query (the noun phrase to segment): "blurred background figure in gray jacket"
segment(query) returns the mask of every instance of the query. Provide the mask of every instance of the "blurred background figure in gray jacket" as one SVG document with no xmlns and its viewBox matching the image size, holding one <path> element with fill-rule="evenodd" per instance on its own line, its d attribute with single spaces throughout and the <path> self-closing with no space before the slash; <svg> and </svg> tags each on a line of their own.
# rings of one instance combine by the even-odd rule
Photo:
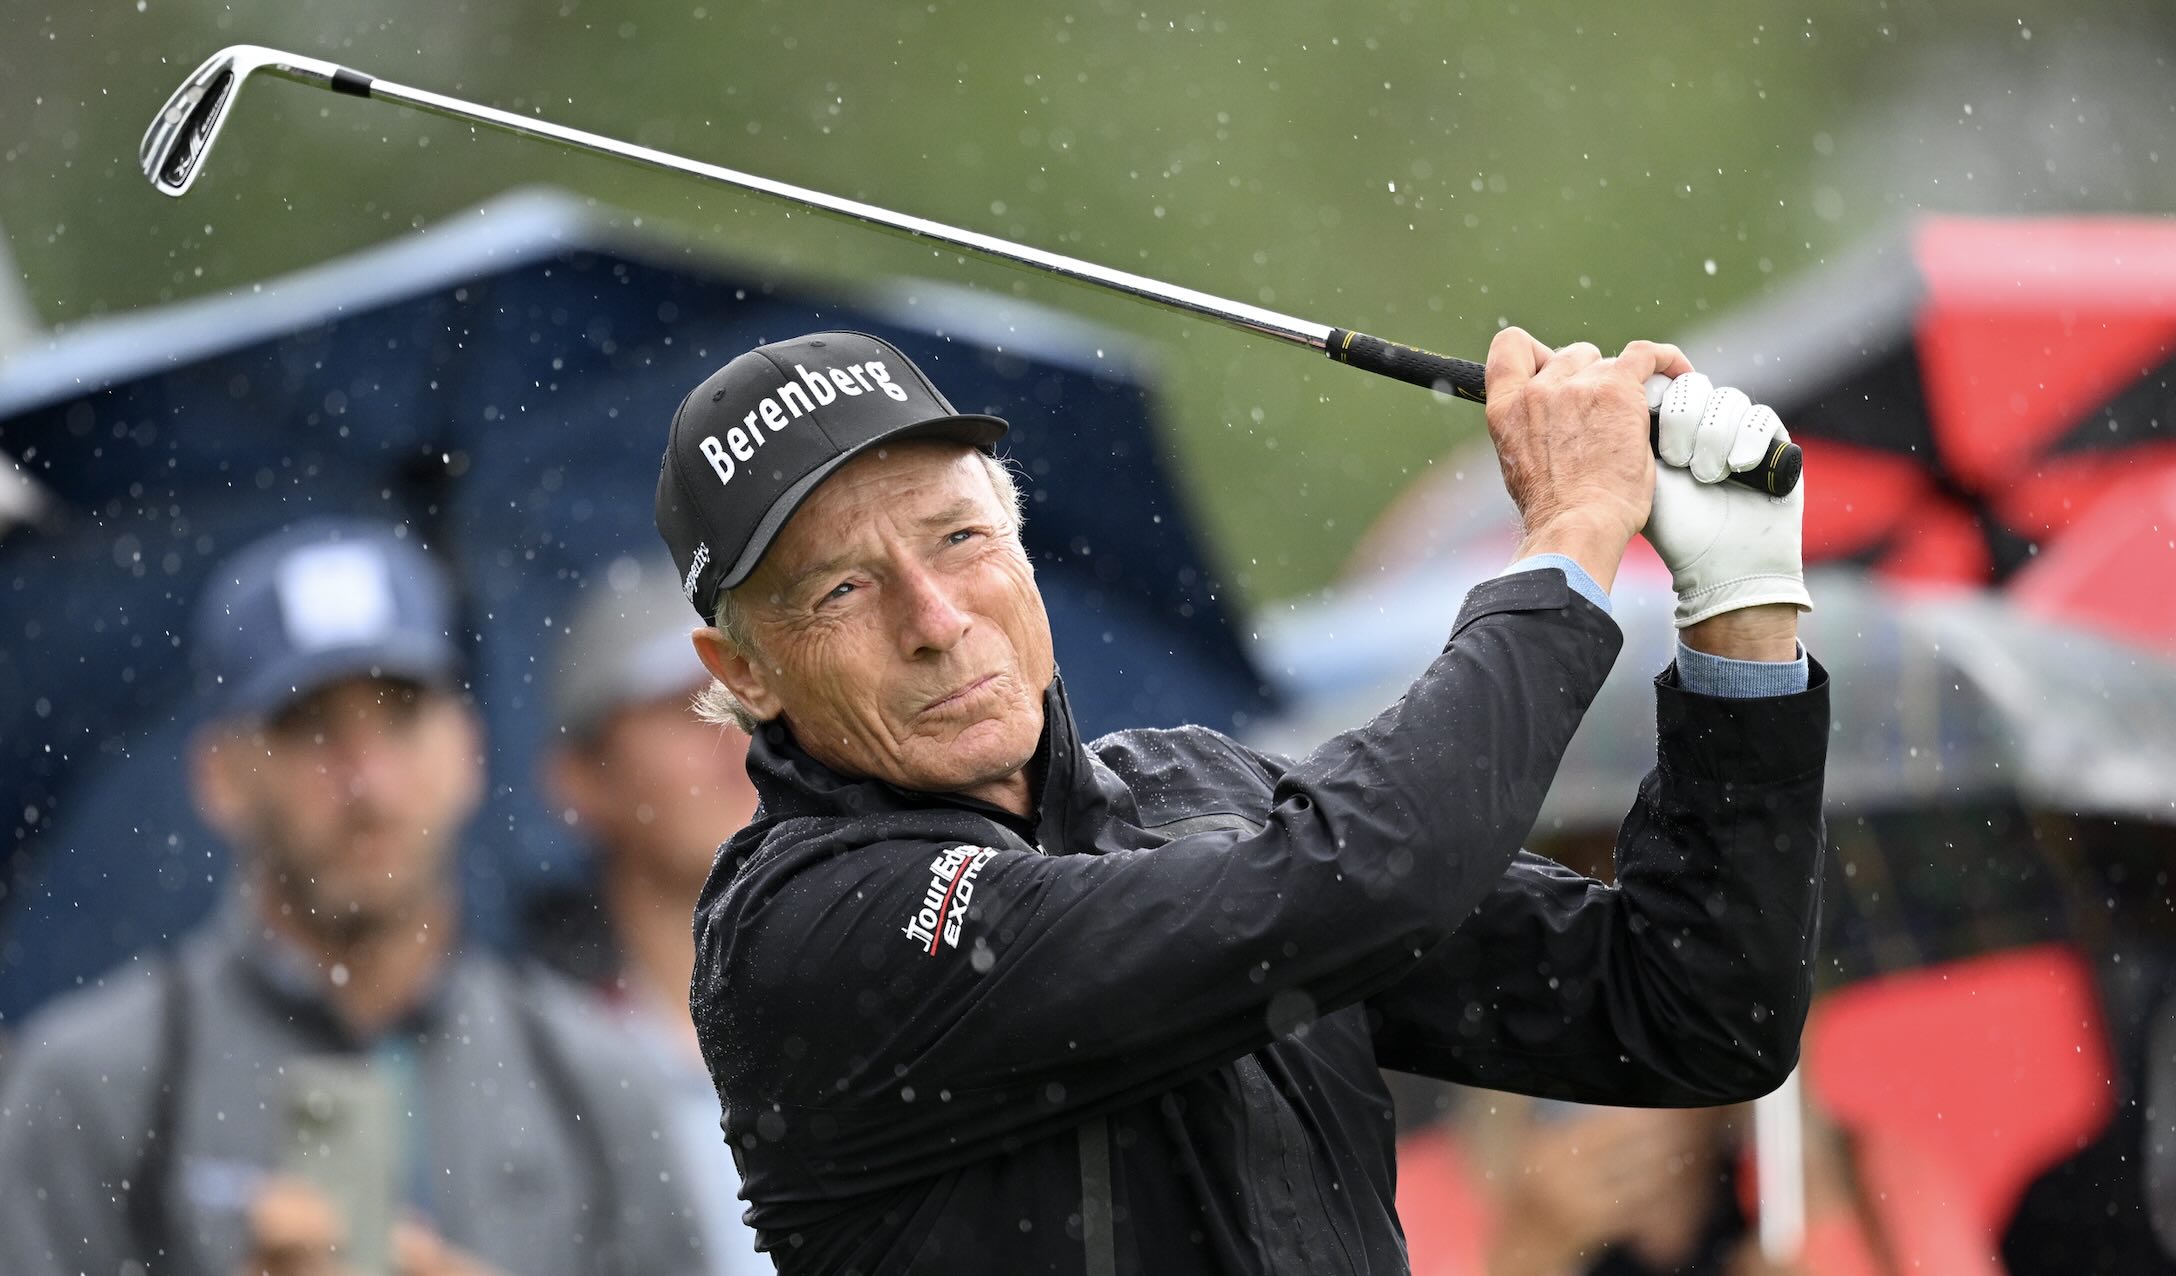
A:
<svg viewBox="0 0 2176 1276">
<path fill-rule="evenodd" d="M 649 560 L 622 557 L 587 575 L 584 601 L 560 642 L 551 680 L 558 737 L 544 753 L 544 787 L 554 807 L 591 850 L 595 902 L 563 897 L 531 912 L 542 925 L 538 948 L 568 971 L 590 982 L 623 1012 L 625 1023 L 668 1081 L 660 1093 L 714 1271 L 722 1276 L 773 1271 L 741 1219 L 740 1181 L 721 1128 L 721 1108 L 698 1048 L 687 1001 L 695 954 L 692 927 L 694 904 L 719 846 L 751 817 L 758 801 L 744 764 L 749 738 L 737 728 L 702 722 L 690 706 L 708 679 L 689 642 L 694 623 L 670 561 L 661 555 Z"/>
<path fill-rule="evenodd" d="M 0 1201 L 0 1270 L 23 1275 L 140 1270 L 224 1276 L 239 1272 L 555 1276 L 702 1270 L 701 1247 L 662 1144 L 646 1066 L 595 1001 L 567 982 L 462 947 L 453 866 L 463 829 L 485 790 L 482 730 L 463 689 L 464 642 L 454 594 L 441 568 L 403 527 L 321 519 L 253 543 L 216 571 L 197 609 L 191 644 L 208 714 L 190 742 L 190 782 L 200 810 L 236 858 L 231 897 L 203 928 L 51 1006 L 21 1027 L 0 1099 Z"/>
</svg>

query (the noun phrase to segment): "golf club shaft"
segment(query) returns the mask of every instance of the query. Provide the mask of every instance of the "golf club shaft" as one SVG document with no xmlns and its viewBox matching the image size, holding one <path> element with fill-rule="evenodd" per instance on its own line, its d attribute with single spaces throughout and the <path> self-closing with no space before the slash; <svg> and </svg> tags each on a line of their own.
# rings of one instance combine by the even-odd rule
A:
<svg viewBox="0 0 2176 1276">
<path fill-rule="evenodd" d="M 1249 332 L 1320 351 L 1339 362 L 1478 403 L 1486 403 L 1485 370 L 1482 364 L 1445 356 L 1345 329 L 1332 327 L 1070 257 L 848 199 L 377 78 L 313 59 L 285 55 L 256 69 L 300 83 L 355 96 L 379 99 L 447 118 L 481 124 L 658 169 L 698 177 L 860 223 L 1066 278 Z M 1787 495 L 1798 483 L 1802 458 L 1795 444 L 1779 444 L 1758 468 L 1730 475 L 1731 480 L 1774 495 Z"/>
<path fill-rule="evenodd" d="M 854 221 L 1068 278 L 1298 345 L 1326 350 L 1332 330 L 1325 326 L 1129 273 L 848 199 L 555 124 L 384 81 L 364 80 L 361 94 L 445 117 L 492 124 L 504 129 L 660 169 L 696 176 Z"/>
</svg>

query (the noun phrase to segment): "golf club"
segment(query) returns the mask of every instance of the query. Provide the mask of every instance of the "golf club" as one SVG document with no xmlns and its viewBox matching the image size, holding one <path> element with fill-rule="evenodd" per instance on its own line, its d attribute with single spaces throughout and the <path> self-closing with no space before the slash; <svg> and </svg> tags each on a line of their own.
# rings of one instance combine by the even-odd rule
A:
<svg viewBox="0 0 2176 1276">
<path fill-rule="evenodd" d="M 1447 357 L 1347 329 L 1332 327 L 989 236 L 532 118 L 381 80 L 323 60 L 250 45 L 235 45 L 215 53 L 184 81 L 154 119 L 140 146 L 140 167 L 158 190 L 176 198 L 192 187 L 248 76 L 262 74 L 357 97 L 372 98 L 656 168 L 689 175 L 1015 265 L 1038 270 L 1327 354 L 1332 360 L 1478 403 L 1485 403 L 1485 368 L 1477 362 Z M 1796 444 L 1778 443 L 1758 467 L 1728 476 L 1734 481 L 1779 497 L 1795 490 L 1801 474 L 1802 456 Z"/>
</svg>

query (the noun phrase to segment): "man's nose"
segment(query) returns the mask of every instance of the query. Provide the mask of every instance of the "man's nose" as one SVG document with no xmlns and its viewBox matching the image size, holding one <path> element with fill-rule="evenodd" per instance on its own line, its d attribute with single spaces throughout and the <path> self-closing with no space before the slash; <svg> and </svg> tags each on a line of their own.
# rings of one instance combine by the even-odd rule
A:
<svg viewBox="0 0 2176 1276">
<path fill-rule="evenodd" d="M 951 584 L 937 573 L 917 566 L 899 574 L 895 587 L 895 595 L 903 613 L 898 629 L 902 654 L 911 657 L 926 651 L 945 652 L 957 644 L 972 624 L 969 615 L 957 605 Z"/>
<path fill-rule="evenodd" d="M 403 751 L 400 742 L 386 732 L 354 725 L 340 738 L 333 762 L 343 795 L 352 802 L 379 802 L 406 782 L 401 765 Z"/>
</svg>

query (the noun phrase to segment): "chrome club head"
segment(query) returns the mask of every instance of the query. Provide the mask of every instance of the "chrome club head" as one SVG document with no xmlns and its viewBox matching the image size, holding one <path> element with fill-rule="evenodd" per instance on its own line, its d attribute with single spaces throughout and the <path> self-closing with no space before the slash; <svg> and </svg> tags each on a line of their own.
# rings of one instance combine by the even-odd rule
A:
<svg viewBox="0 0 2176 1276">
<path fill-rule="evenodd" d="M 151 123 L 140 145 L 139 160 L 142 170 L 159 192 L 178 197 L 188 191 L 225 123 L 245 79 L 259 70 L 302 82 L 330 85 L 341 69 L 330 63 L 251 45 L 236 45 L 223 49 L 205 61 L 179 87 Z"/>
<path fill-rule="evenodd" d="M 138 157 L 144 173 L 158 190 L 172 197 L 187 192 L 225 121 L 243 77 L 253 68 L 238 55 L 251 50 L 246 45 L 221 50 L 198 67 L 171 96 L 144 134 Z"/>
</svg>

